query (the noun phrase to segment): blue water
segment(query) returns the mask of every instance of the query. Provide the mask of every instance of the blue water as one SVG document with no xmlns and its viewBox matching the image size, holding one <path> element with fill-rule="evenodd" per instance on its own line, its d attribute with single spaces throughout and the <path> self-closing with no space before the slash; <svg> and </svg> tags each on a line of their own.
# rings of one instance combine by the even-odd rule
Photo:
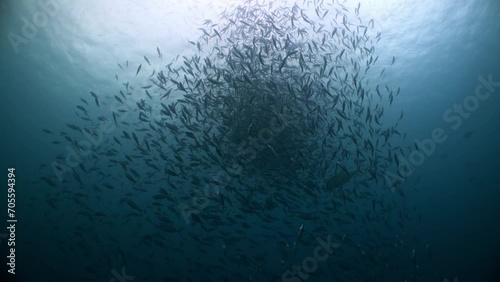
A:
<svg viewBox="0 0 500 282">
<path fill-rule="evenodd" d="M 189 1 L 182 5 L 167 1 L 123 1 L 119 3 L 99 1 L 56 1 L 57 8 L 44 25 L 26 37 L 22 27 L 42 10 L 44 1 L 1 1 L 0 79 L 1 83 L 0 124 L 0 171 L 2 182 L 7 183 L 7 168 L 14 167 L 16 176 L 16 280 L 24 281 L 116 281 L 123 268 L 137 281 L 210 281 L 206 273 L 216 274 L 223 281 L 270 281 L 243 257 L 230 263 L 220 260 L 223 243 L 219 232 L 211 231 L 209 244 L 200 245 L 196 239 L 206 236 L 200 226 L 180 225 L 192 232 L 169 233 L 149 226 L 154 213 L 147 211 L 139 217 L 123 217 L 131 211 L 121 200 L 127 190 L 116 171 L 100 166 L 105 175 L 90 181 L 116 185 L 113 191 L 94 189 L 92 185 L 80 187 L 73 182 L 52 187 L 39 178 L 46 176 L 55 177 L 51 165 L 58 155 L 66 153 L 65 144 L 51 144 L 60 131 L 71 132 L 65 124 L 83 124 L 75 114 L 81 97 L 93 104 L 89 91 L 114 93 L 123 86 L 115 80 L 115 74 L 120 73 L 117 63 L 130 63 L 129 76 L 133 80 L 137 65 L 142 63 L 144 75 L 160 69 L 177 56 L 192 54 L 197 48 L 187 42 L 202 35 L 198 28 L 206 17 L 215 20 L 226 4 Z M 340 255 L 322 262 L 307 281 L 437 281 L 500 281 L 500 207 L 500 130 L 500 2 L 495 0 L 451 1 L 366 1 L 361 4 L 360 17 L 367 21 L 373 18 L 382 35 L 376 50 L 387 66 L 383 82 L 402 92 L 386 110 L 387 118 L 396 120 L 402 110 L 404 117 L 398 130 L 408 135 L 400 145 L 413 146 L 414 141 L 432 138 L 434 131 L 441 129 L 446 140 L 438 144 L 401 186 L 404 197 L 388 193 L 385 200 L 395 202 L 404 213 L 421 219 L 405 223 L 403 227 L 387 228 L 381 220 L 375 228 L 378 233 L 366 233 L 362 221 L 326 227 L 339 230 L 347 235 L 354 245 L 375 246 L 374 263 L 362 258 L 356 248 L 339 249 Z M 243 240 L 227 251 L 243 254 L 255 261 L 259 254 L 267 258 L 264 269 L 279 276 L 290 267 L 282 261 L 276 244 L 280 241 L 292 242 L 302 221 L 294 219 L 293 228 L 285 229 L 280 222 L 261 222 L 257 216 L 239 221 L 251 224 L 253 232 L 273 230 L 277 241 L 249 242 L 244 233 L 240 235 Z M 295 256 L 297 264 L 310 255 L 318 243 L 311 239 Z M 2 225 L 6 226 L 7 185 L 3 184 L 0 194 Z M 7 239 L 3 236 L 1 242 L 2 266 L 7 263 Z M 157 58 L 156 46 L 161 49 L 163 61 L 156 60 L 148 67 L 142 57 Z M 164 245 L 140 242 L 146 233 Z M 412 260 L 412 249 L 416 250 L 419 267 L 415 269 Z M 398 227 L 399 209 L 389 215 Z M 479 87 L 482 95 L 491 94 L 482 100 L 474 98 Z M 346 6 L 353 11 L 357 6 L 357 2 L 346 1 Z M 24 38 L 22 42 L 13 43 L 13 33 Z M 459 115 L 456 107 L 465 104 L 464 116 Z M 89 222 L 86 214 L 103 213 Z M 234 228 L 245 229 L 233 222 L 222 230 Z M 278 221 L 293 221 L 283 212 Z M 14 278 L 2 267 L 2 276 Z M 92 196 L 78 199 L 75 192 Z M 42 129 L 50 129 L 55 135 L 45 134 Z M 169 251 L 176 246 L 182 250 L 178 253 Z M 396 59 L 394 65 L 388 65 L 393 55 Z M 236 271 L 242 276 L 224 275 Z M 352 214 L 360 210 L 353 205 Z M 494 81 L 488 88 L 487 80 Z M 2 228 L 0 235 L 8 233 Z"/>
</svg>

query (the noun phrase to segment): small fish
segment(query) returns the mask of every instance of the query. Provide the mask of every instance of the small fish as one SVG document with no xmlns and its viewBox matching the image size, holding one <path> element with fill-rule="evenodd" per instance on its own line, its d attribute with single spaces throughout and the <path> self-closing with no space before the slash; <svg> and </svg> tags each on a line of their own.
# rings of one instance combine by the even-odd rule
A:
<svg viewBox="0 0 500 282">
<path fill-rule="evenodd" d="M 90 91 L 90 94 L 94 97 L 96 105 L 99 107 L 100 107 L 98 98 L 97 94 L 93 93 L 95 92 Z"/>
<path fill-rule="evenodd" d="M 141 69 L 142 65 L 143 64 L 140 64 L 137 70 L 136 75 L 137 76 Z"/>
<path fill-rule="evenodd" d="M 87 113 L 86 109 L 82 106 L 80 105 L 75 106 L 82 111 L 86 113 Z"/>
<path fill-rule="evenodd" d="M 165 173 L 172 176 L 179 176 L 179 174 L 178 174 L 172 170 L 171 170 L 167 168 L 165 168 Z"/>
<path fill-rule="evenodd" d="M 145 55 L 144 57 L 145 61 L 149 64 L 147 65 L 151 65 L 149 60 Z"/>
<path fill-rule="evenodd" d="M 399 116 L 398 122 L 402 120 L 400 119 L 402 119 L 404 115 L 403 111 L 401 111 L 400 118 Z"/>
<path fill-rule="evenodd" d="M 222 39 L 219 33 L 216 29 L 213 29 L 216 35 L 221 39 Z"/>
<path fill-rule="evenodd" d="M 134 140 L 139 147 L 140 145 L 138 138 L 134 132 L 132 134 Z"/>
<path fill-rule="evenodd" d="M 113 117 L 115 124 L 116 126 L 117 124 L 116 116 L 115 112 L 112 112 Z"/>
<path fill-rule="evenodd" d="M 292 260 L 294 259 L 297 249 L 299 243 L 302 237 L 304 229 L 304 225 L 302 224 L 299 228 L 296 241 L 294 243 L 294 248 L 292 256 Z"/>
<path fill-rule="evenodd" d="M 137 182 L 133 177 L 126 173 L 125 174 L 125 175 L 127 178 L 128 179 L 132 182 L 135 183 Z"/>
<path fill-rule="evenodd" d="M 162 58 L 162 55 L 160 51 L 159 47 L 157 47 L 157 50 L 159 58 Z"/>
<path fill-rule="evenodd" d="M 341 187 L 345 184 L 349 182 L 353 177 L 355 175 L 359 172 L 359 166 L 357 170 L 353 172 L 349 172 L 346 167 L 337 162 L 338 167 L 340 167 L 341 171 L 335 171 L 333 176 L 327 180 L 326 185 L 326 186 L 328 190 L 332 190 L 336 188 Z"/>
<path fill-rule="evenodd" d="M 118 63 L 117 65 L 123 70 L 124 70 L 122 66 Z"/>
<path fill-rule="evenodd" d="M 278 156 L 276 152 L 272 146 L 268 144 L 267 145 L 267 146 L 272 152 L 277 158 Z"/>
<path fill-rule="evenodd" d="M 142 210 L 143 212 L 144 210 L 139 208 L 137 204 L 136 204 L 131 200 L 127 198 L 123 199 L 122 198 L 122 203 L 123 201 L 125 202 L 132 208 L 138 211 L 142 214 Z"/>
</svg>

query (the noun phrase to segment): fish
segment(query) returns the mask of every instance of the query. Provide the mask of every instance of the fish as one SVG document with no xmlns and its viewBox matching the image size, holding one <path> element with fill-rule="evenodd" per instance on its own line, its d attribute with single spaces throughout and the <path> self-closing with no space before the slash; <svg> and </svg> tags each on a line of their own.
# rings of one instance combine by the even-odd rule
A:
<svg viewBox="0 0 500 282">
<path fill-rule="evenodd" d="M 336 166 L 341 168 L 340 170 L 336 169 L 333 176 L 329 178 L 326 182 L 326 190 L 331 191 L 337 188 L 341 187 L 349 182 L 359 171 L 359 167 L 353 172 L 349 172 L 344 166 L 340 165 Z"/>
<path fill-rule="evenodd" d="M 178 174 L 174 171 L 170 169 L 166 168 L 165 169 L 165 173 L 171 176 L 179 176 L 179 174 Z"/>
<path fill-rule="evenodd" d="M 91 90 L 96 105 L 77 100 L 76 117 L 65 119 L 62 128 L 44 126 L 52 133 L 44 132 L 60 153 L 54 156 L 55 162 L 40 168 L 35 184 L 46 188 L 73 187 L 78 189 L 46 189 L 26 204 L 47 206 L 43 219 L 49 231 L 62 206 L 69 213 L 83 216 L 80 224 L 67 226 L 68 232 L 79 240 L 60 240 L 58 251 L 64 254 L 74 250 L 87 257 L 94 246 L 109 245 L 111 252 L 103 254 L 98 262 L 90 260 L 82 265 L 91 274 L 83 279 L 92 280 L 104 263 L 110 269 L 126 265 L 125 258 L 152 267 L 162 260 L 169 262 L 173 253 L 184 266 L 175 279 L 186 281 L 201 279 L 193 273 L 202 273 L 206 281 L 264 281 L 287 280 L 283 269 L 270 266 L 269 259 L 293 264 L 299 256 L 299 248 L 311 253 L 326 237 L 342 241 L 359 255 L 346 251 L 336 252 L 332 261 L 342 274 L 337 279 L 348 281 L 371 281 L 380 275 L 378 268 L 397 277 L 407 277 L 413 269 L 422 278 L 424 269 L 416 270 L 416 257 L 423 247 L 407 233 L 402 237 L 399 231 L 419 223 L 418 213 L 398 200 L 411 192 L 402 187 L 400 167 L 415 148 L 414 143 L 405 143 L 406 132 L 400 126 L 405 112 L 400 108 L 398 82 L 375 79 L 393 68 L 395 57 L 389 52 L 390 63 L 376 68 L 381 51 L 377 43 L 383 37 L 374 27 L 374 20 L 361 16 L 359 3 L 350 8 L 336 1 L 310 1 L 288 4 L 275 2 L 265 5 L 250 0 L 245 5 L 229 6 L 212 21 L 208 20 L 194 28 L 196 35 L 187 39 L 190 50 L 172 56 L 172 60 L 163 64 L 152 64 L 148 56 L 142 56 L 150 70 L 142 71 L 141 60 L 133 80 L 124 79 L 134 73 L 126 58 L 120 58 L 119 69 L 109 87 Z M 116 235 L 94 232 L 91 226 L 103 223 L 139 238 L 133 247 L 145 251 L 138 253 Z M 151 272 L 140 279 L 146 281 L 175 280 L 169 275 L 160 277 Z M 318 272 L 322 279 L 328 280 L 329 271 L 319 264 Z M 356 226 L 371 226 L 369 234 L 359 233 Z M 418 256 L 418 264 L 428 263 L 429 255 Z M 200 257 L 211 256 L 210 266 L 201 263 Z M 398 114 L 392 118 L 384 115 L 389 107 Z M 116 212 L 101 207 L 118 203 Z M 396 193 L 393 198 L 382 190 L 388 187 Z M 371 265 L 374 272 L 365 275 L 365 265 Z M 168 243 L 177 236 L 184 239 L 175 244 Z M 241 270 L 249 266 L 253 269 L 243 276 Z M 194 256 L 186 257 L 185 250 L 188 246 Z M 82 141 L 84 137 L 91 142 L 91 149 Z M 67 160 L 78 162 L 75 166 L 68 167 Z M 115 108 L 99 107 L 110 102 Z M 162 60 L 162 53 L 157 45 L 157 56 Z M 407 179 L 409 187 L 418 186 Z M 393 181 L 386 176 L 393 171 Z"/>
<path fill-rule="evenodd" d="M 99 100 L 97 94 L 91 91 L 90 90 L 90 94 L 94 97 L 95 103 L 98 107 L 100 107 L 99 102 Z"/>
<path fill-rule="evenodd" d="M 138 75 L 141 69 L 142 65 L 143 64 L 140 64 L 137 69 L 136 73 L 136 77 Z"/>
<path fill-rule="evenodd" d="M 267 146 L 271 151 L 274 155 L 274 156 L 278 157 L 278 155 L 274 149 L 271 145 L 267 144 Z"/>
<path fill-rule="evenodd" d="M 139 212 L 141 215 L 143 211 L 144 213 L 144 210 L 140 208 L 139 207 L 139 206 L 130 199 L 128 198 L 123 198 L 122 201 L 123 203 L 124 201 L 127 205 L 135 210 L 139 211 Z"/>
<path fill-rule="evenodd" d="M 304 230 L 304 226 L 303 224 L 299 227 L 296 239 L 294 243 L 294 249 L 293 247 L 292 258 L 290 259 L 294 260 L 298 246 L 302 238 Z"/>
</svg>

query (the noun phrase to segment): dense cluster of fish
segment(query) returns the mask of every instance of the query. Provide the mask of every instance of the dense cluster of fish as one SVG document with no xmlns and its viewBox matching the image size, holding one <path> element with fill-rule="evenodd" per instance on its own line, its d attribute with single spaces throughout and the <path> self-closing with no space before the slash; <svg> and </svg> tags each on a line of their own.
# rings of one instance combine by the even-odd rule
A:
<svg viewBox="0 0 500 282">
<path fill-rule="evenodd" d="M 40 181 L 50 186 L 71 188 L 46 192 L 52 212 L 65 212 L 55 221 L 48 219 L 45 225 L 56 224 L 69 215 L 78 216 L 74 228 L 64 227 L 70 238 L 58 241 L 59 251 L 67 257 L 81 254 L 89 263 L 80 267 L 79 281 L 103 281 L 109 274 L 109 270 L 124 267 L 140 281 L 300 281 L 306 279 L 298 274 L 284 274 L 314 252 L 318 238 L 328 238 L 340 245 L 329 258 L 308 274 L 310 281 L 414 281 L 419 275 L 418 253 L 430 257 L 430 248 L 422 249 L 417 239 L 407 239 L 402 227 L 418 223 L 416 212 L 401 204 L 402 190 L 386 182 L 385 174 L 388 170 L 397 171 L 396 152 L 403 155 L 408 148 L 399 147 L 395 141 L 405 138 L 397 129 L 403 113 L 393 122 L 383 114 L 400 92 L 383 83 L 385 67 L 394 63 L 395 58 L 378 58 L 375 45 L 381 38 L 372 19 L 365 23 L 358 15 L 360 6 L 352 14 L 341 3 L 307 2 L 304 6 L 273 3 L 259 4 L 250 0 L 244 5 L 225 10 L 217 21 L 206 20 L 200 29 L 200 39 L 191 42 L 194 50 L 192 56 L 178 56 L 162 69 L 153 69 L 152 64 L 164 61 L 159 47 L 155 58 L 144 56 L 143 61 L 133 66 L 128 62 L 118 64 L 119 72 L 115 77 L 120 86 L 114 94 L 93 89 L 77 108 L 78 122 L 67 124 L 70 132 L 62 132 L 54 144 L 66 144 L 68 149 L 48 168 L 52 173 L 42 177 Z M 57 137 L 51 130 L 45 129 L 46 134 Z M 128 74 L 132 81 L 119 80 Z"/>
</svg>

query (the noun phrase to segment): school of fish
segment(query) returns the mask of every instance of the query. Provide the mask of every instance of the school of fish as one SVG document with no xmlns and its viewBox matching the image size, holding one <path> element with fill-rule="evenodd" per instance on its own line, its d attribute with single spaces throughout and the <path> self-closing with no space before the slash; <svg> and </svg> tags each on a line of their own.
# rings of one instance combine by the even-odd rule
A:
<svg viewBox="0 0 500 282">
<path fill-rule="evenodd" d="M 200 37 L 191 41 L 192 55 L 179 55 L 167 63 L 160 47 L 135 62 L 118 62 L 115 91 L 92 89 L 77 106 L 75 121 L 67 123 L 68 131 L 58 133 L 44 129 L 56 145 L 68 148 L 53 163 L 42 168 L 47 173 L 37 182 L 51 187 L 41 196 L 46 197 L 45 226 L 57 228 L 64 238 L 53 238 L 64 262 L 80 255 L 89 263 L 60 269 L 61 277 L 78 281 L 109 281 L 111 269 L 124 268 L 140 281 L 418 281 L 421 265 L 431 258 L 430 247 L 405 231 L 405 227 L 417 225 L 420 219 L 416 209 L 404 205 L 405 195 L 399 184 L 387 183 L 385 172 L 398 170 L 397 155 L 405 155 L 411 148 L 402 146 L 406 134 L 397 130 L 404 112 L 395 119 L 386 118 L 385 113 L 398 111 L 390 107 L 401 91 L 384 82 L 385 69 L 395 63 L 395 58 L 379 58 L 376 46 L 381 38 L 373 20 L 359 18 L 360 4 L 353 13 L 337 1 L 305 1 L 301 4 L 249 1 L 244 4 L 226 9 L 217 20 L 207 20 L 199 27 Z M 330 238 L 338 247 L 312 270 L 305 271 L 304 259 L 312 255 L 319 242 L 319 238 Z M 70 222 L 64 228 L 57 227 L 62 222 Z M 54 268 L 45 262 L 46 269 Z"/>
</svg>

